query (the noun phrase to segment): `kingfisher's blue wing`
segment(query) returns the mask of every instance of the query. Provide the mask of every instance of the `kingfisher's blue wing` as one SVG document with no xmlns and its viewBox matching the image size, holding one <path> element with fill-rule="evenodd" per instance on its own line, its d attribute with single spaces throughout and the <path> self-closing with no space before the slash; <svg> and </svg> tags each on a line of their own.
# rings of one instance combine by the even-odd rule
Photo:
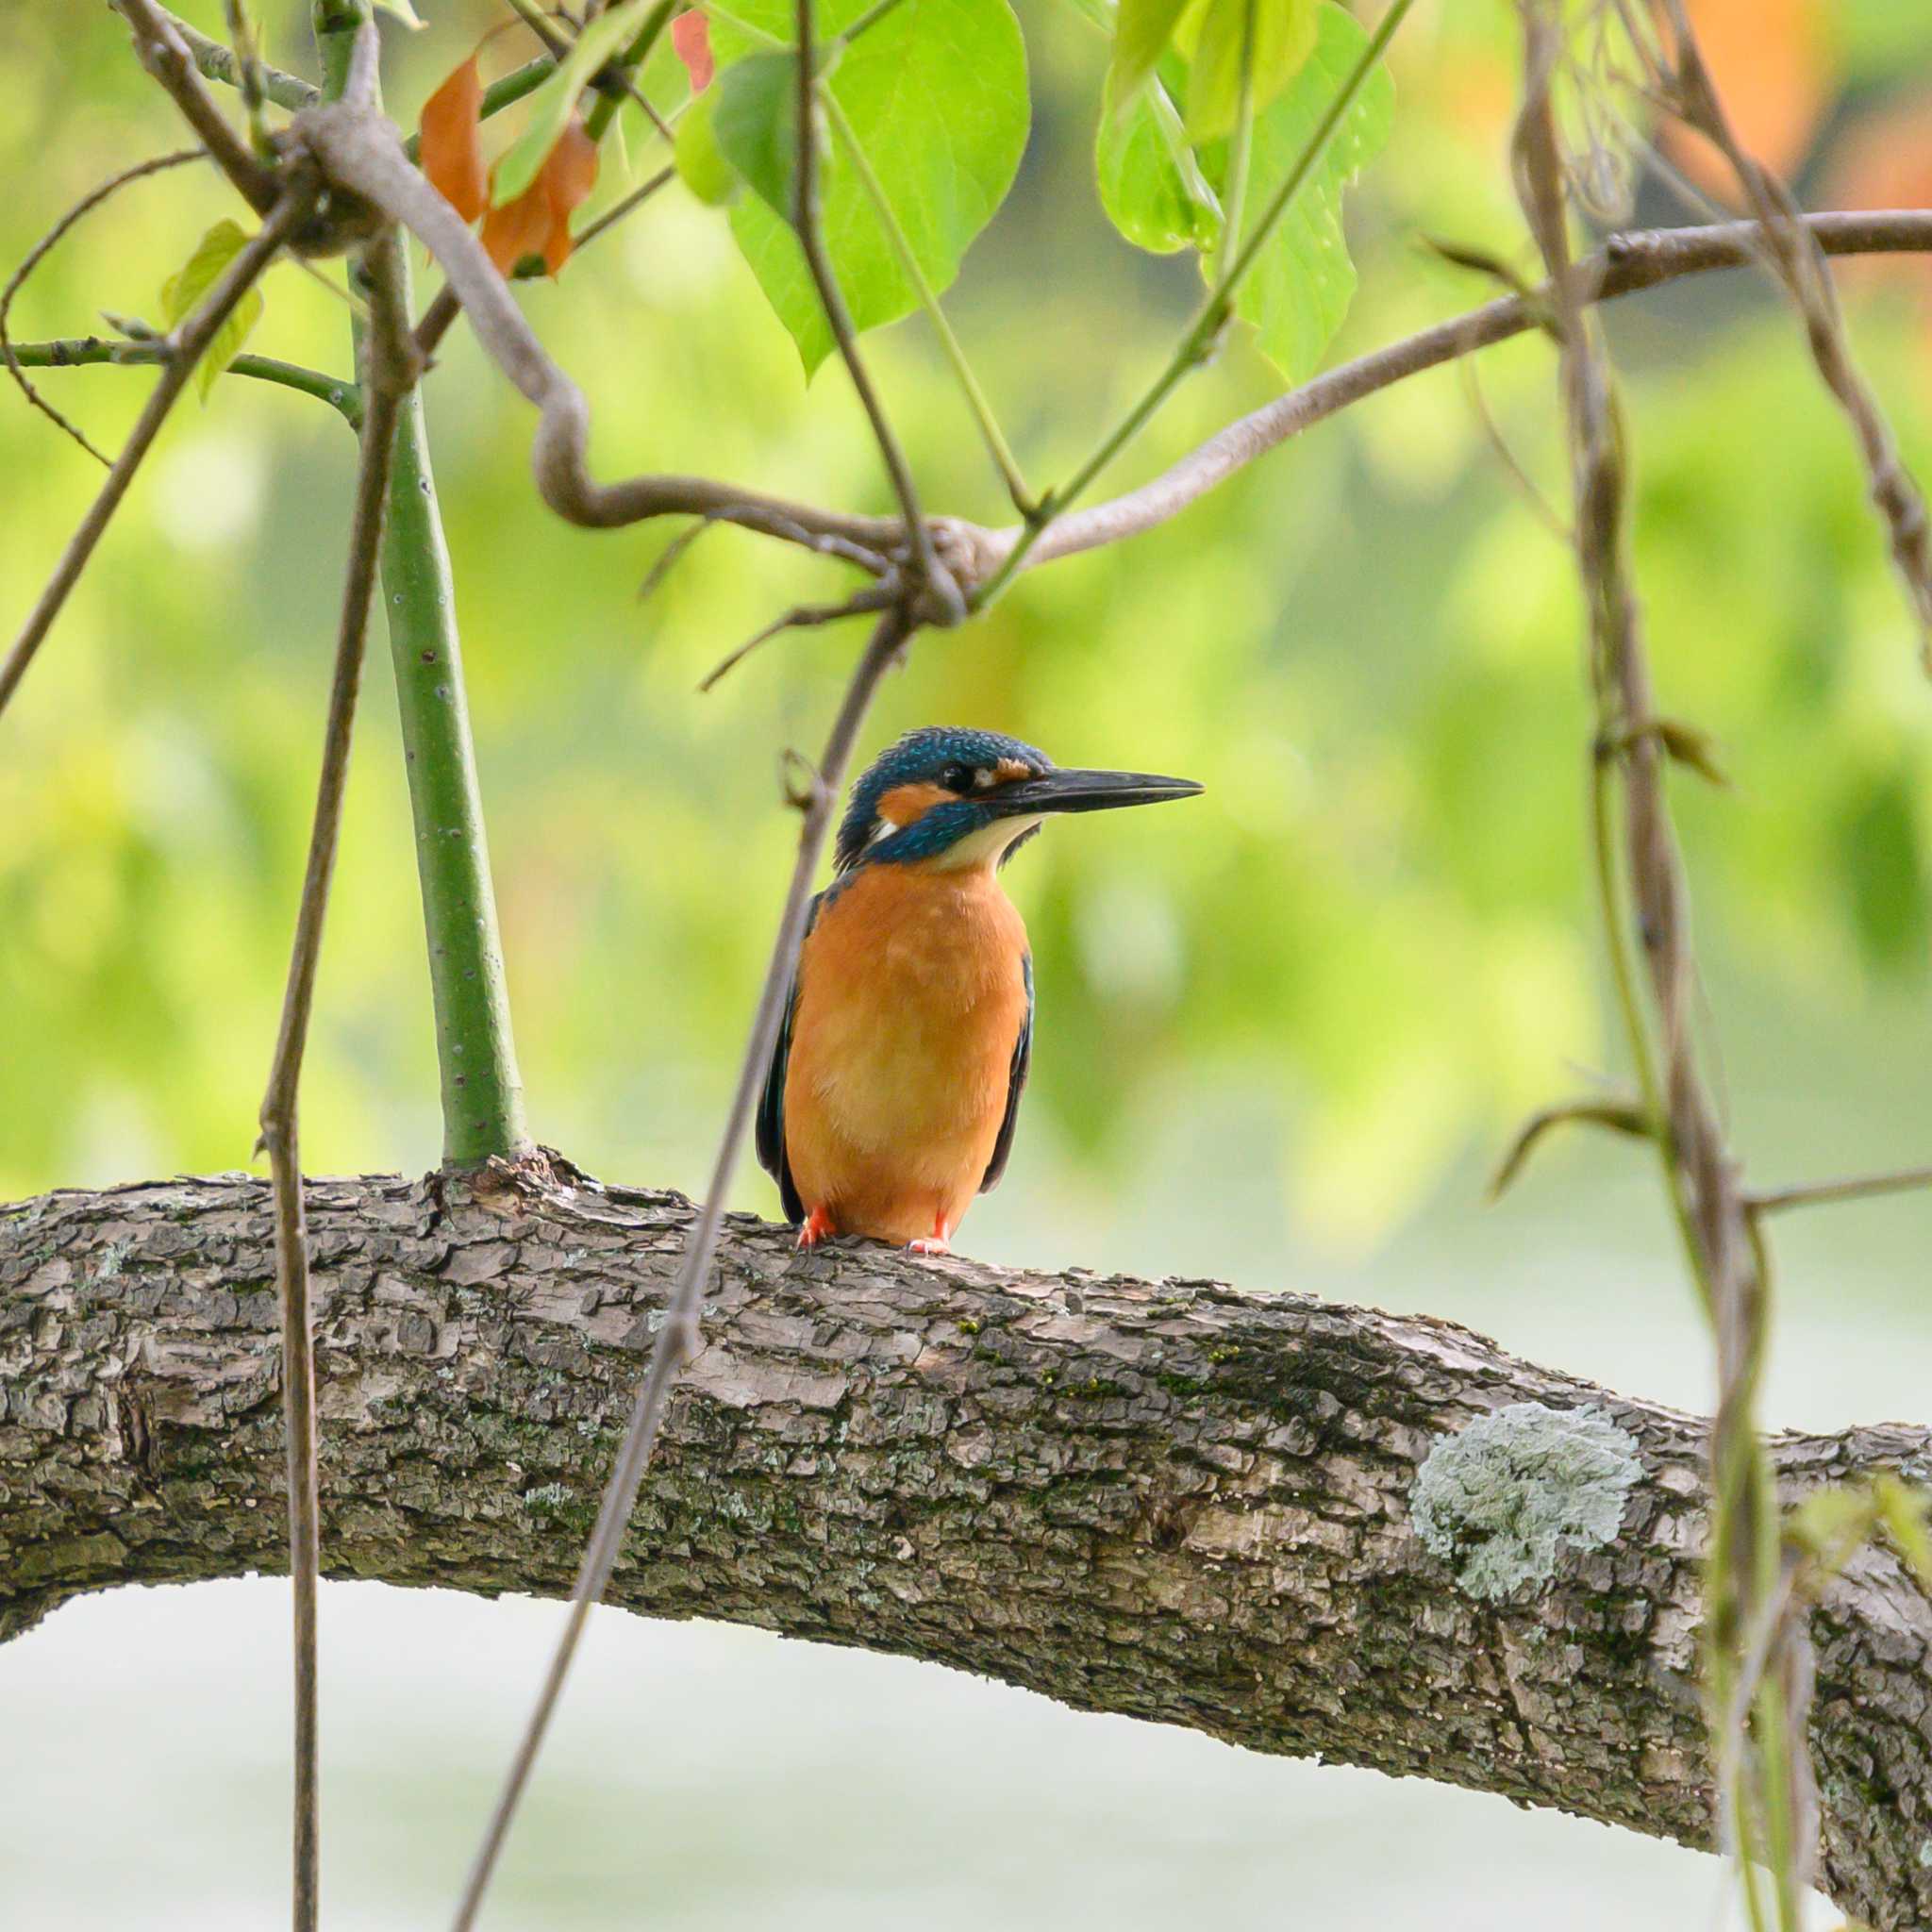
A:
<svg viewBox="0 0 1932 1932">
<path fill-rule="evenodd" d="M 1000 1181 L 1010 1154 L 1021 1096 L 1028 1075 L 1035 1000 L 1033 971 L 1030 951 L 1022 957 L 1022 969 L 1026 997 L 1025 1012 L 1011 1058 L 1008 1087 L 1003 1118 L 988 1169 L 980 1184 L 979 1191 L 988 1191 Z"/>
<path fill-rule="evenodd" d="M 795 970 L 756 1118 L 755 1141 L 758 1162 L 777 1182 L 787 1221 L 794 1226 L 803 1223 L 806 1211 L 794 1185 L 786 1150 L 784 1102 L 794 1016 L 798 995 L 798 977 Z M 823 892 L 813 898 L 808 912 L 805 936 L 809 937 L 826 894 Z"/>
</svg>

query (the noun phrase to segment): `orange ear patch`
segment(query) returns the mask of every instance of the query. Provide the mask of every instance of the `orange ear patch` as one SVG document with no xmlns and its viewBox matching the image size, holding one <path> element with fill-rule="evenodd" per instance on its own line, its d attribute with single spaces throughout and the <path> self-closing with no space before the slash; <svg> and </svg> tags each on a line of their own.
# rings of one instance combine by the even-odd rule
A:
<svg viewBox="0 0 1932 1932">
<path fill-rule="evenodd" d="M 903 828 L 922 818 L 932 807 L 952 798 L 954 794 L 933 783 L 910 783 L 891 789 L 882 795 L 878 804 L 879 815 L 896 826 Z"/>
<path fill-rule="evenodd" d="M 1003 758 L 994 768 L 994 783 L 999 784 L 1028 778 L 1034 775 L 1031 767 L 1022 760 Z"/>
</svg>

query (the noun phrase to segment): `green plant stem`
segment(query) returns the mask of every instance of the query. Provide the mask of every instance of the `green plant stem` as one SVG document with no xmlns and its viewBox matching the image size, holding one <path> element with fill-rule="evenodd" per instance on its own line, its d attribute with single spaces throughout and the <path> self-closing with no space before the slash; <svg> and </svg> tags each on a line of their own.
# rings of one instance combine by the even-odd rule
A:
<svg viewBox="0 0 1932 1932">
<path fill-rule="evenodd" d="M 555 70 L 557 62 L 547 56 L 539 56 L 486 88 L 479 109 L 479 119 L 489 119 L 534 92 Z M 404 142 L 405 150 L 413 162 L 420 157 L 420 134 L 411 134 Z"/>
<path fill-rule="evenodd" d="M 1216 269 L 1228 247 L 1239 245 L 1252 147 L 1253 125 L 1253 75 L 1257 0 L 1248 0 L 1244 9 L 1239 81 L 1237 122 L 1230 152 L 1226 193 L 1221 240 L 1216 252 Z"/>
<path fill-rule="evenodd" d="M 1359 94 L 1414 0 L 1392 0 L 1289 173 L 1266 205 L 1251 235 L 1221 272 L 1172 357 L 1152 384 L 1064 487 L 1049 493 L 1047 509 L 1028 521 L 995 572 L 974 592 L 972 608 L 985 609 L 1002 593 L 1052 521 L 1070 508 L 1143 427 L 1184 376 L 1203 360 L 1231 315 L 1234 297 L 1257 257 L 1326 148 L 1338 126 Z"/>
<path fill-rule="evenodd" d="M 875 173 L 836 95 L 821 81 L 817 92 L 837 139 L 841 142 L 893 249 L 939 338 L 986 445 L 1014 504 L 1024 517 L 1033 514 L 1036 501 L 933 288 L 918 260 Z"/>
<path fill-rule="evenodd" d="M 12 345 L 14 359 L 25 368 L 55 368 L 87 366 L 146 367 L 166 363 L 171 358 L 164 343 L 90 338 Z M 360 425 L 361 397 L 358 385 L 347 379 L 270 358 L 245 354 L 235 358 L 225 374 L 258 379 L 304 393 L 328 404 L 353 427 Z"/>
<path fill-rule="evenodd" d="M 475 1167 L 493 1157 L 516 1158 L 531 1150 L 514 1044 L 464 679 L 449 557 L 437 502 L 421 393 L 408 395 L 400 411 L 379 572 L 400 710 L 428 950 L 443 1118 L 443 1162 L 450 1167 Z M 315 22 L 328 87 L 339 90 L 366 0 L 318 0 Z M 412 291 L 406 253 L 394 242 L 371 255 L 370 274 L 391 280 L 395 313 L 409 315 Z"/>
<path fill-rule="evenodd" d="M 638 33 L 613 64 L 625 75 L 632 75 L 645 61 L 673 15 L 676 0 L 660 0 L 645 20 Z M 593 104 L 585 123 L 586 132 L 594 143 L 601 141 L 625 98 L 620 92 L 601 93 Z M 658 132 L 665 132 L 660 124 Z"/>
</svg>

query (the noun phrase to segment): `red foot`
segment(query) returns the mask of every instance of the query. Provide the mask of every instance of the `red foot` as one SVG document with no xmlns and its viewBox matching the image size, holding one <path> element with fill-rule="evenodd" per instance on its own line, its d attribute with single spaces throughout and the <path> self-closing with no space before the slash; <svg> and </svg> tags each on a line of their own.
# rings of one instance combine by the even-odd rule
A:
<svg viewBox="0 0 1932 1932">
<path fill-rule="evenodd" d="M 933 1237 L 913 1240 L 908 1245 L 908 1252 L 923 1255 L 946 1255 L 950 1253 L 950 1238 L 952 1230 L 943 1221 L 936 1221 Z"/>
<path fill-rule="evenodd" d="M 809 1211 L 798 1233 L 796 1245 L 800 1249 L 807 1249 L 814 1246 L 824 1240 L 836 1234 L 837 1230 L 831 1219 L 823 1208 L 814 1206 Z"/>
</svg>

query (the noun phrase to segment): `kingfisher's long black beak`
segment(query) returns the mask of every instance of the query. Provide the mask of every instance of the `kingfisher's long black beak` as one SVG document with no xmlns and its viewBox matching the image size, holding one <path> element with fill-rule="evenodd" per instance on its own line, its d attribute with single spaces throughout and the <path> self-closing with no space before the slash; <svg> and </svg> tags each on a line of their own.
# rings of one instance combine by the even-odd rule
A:
<svg viewBox="0 0 1932 1932">
<path fill-rule="evenodd" d="M 987 792 L 984 804 L 998 816 L 1015 816 L 1105 809 L 1155 803 L 1199 794 L 1204 787 L 1191 780 L 1157 774 L 1082 769 L 1054 769 L 1032 778 L 1011 782 Z"/>
</svg>

